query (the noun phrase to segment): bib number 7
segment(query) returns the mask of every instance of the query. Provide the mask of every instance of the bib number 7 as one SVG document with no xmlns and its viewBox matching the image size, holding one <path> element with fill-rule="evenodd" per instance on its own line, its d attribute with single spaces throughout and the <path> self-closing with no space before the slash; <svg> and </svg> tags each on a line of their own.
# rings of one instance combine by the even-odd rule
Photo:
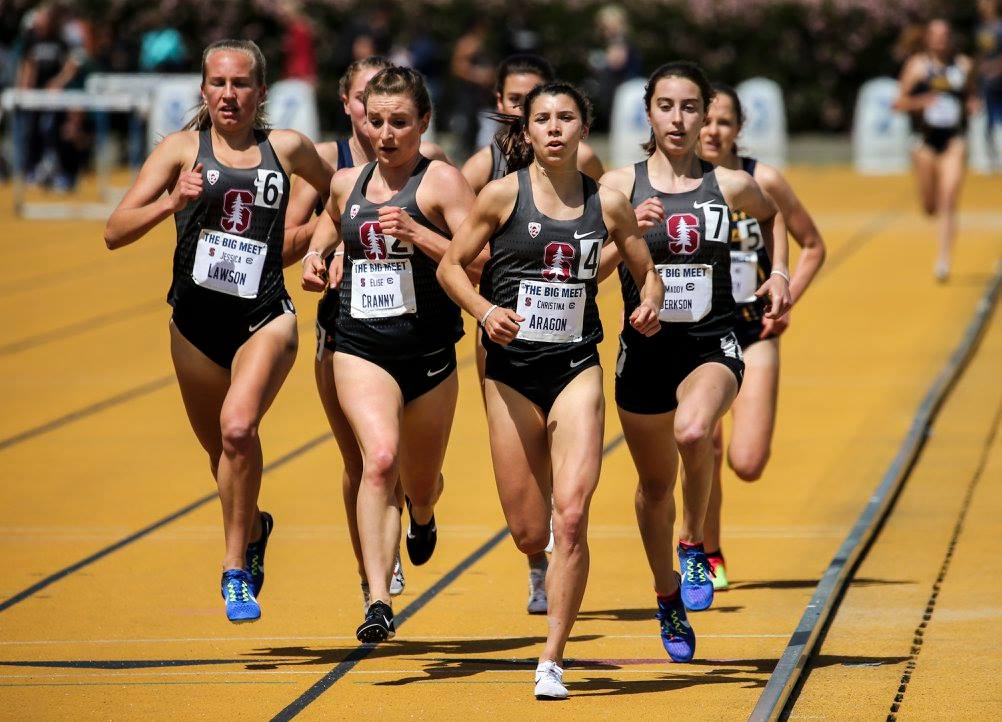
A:
<svg viewBox="0 0 1002 722">
<path fill-rule="evenodd" d="M 729 235 L 729 213 L 726 205 L 709 202 L 703 203 L 694 203 L 694 208 L 702 210 L 704 215 L 705 229 L 705 237 L 707 241 L 727 243 Z"/>
</svg>

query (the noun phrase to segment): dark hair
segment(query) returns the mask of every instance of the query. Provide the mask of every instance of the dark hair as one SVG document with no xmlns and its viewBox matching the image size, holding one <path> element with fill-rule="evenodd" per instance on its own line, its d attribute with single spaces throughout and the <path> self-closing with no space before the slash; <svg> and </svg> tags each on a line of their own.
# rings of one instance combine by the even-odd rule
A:
<svg viewBox="0 0 1002 722">
<path fill-rule="evenodd" d="M 741 102 L 737 92 L 733 87 L 727 84 L 718 82 L 712 84 L 712 88 L 714 96 L 725 95 L 731 99 L 736 115 L 736 120 L 738 128 L 744 125 L 745 119 Z"/>
<path fill-rule="evenodd" d="M 201 83 L 203 87 L 206 81 L 207 61 L 210 55 L 217 51 L 234 51 L 244 53 L 252 59 L 252 71 L 254 82 L 259 86 L 265 85 L 266 69 L 266 62 L 262 52 L 257 44 L 251 40 L 235 39 L 221 39 L 210 44 L 203 50 L 201 66 Z M 207 130 L 211 125 L 211 119 L 206 101 L 202 98 L 192 119 L 181 130 Z M 257 107 L 253 124 L 255 128 L 265 128 L 268 124 L 263 102 Z"/>
<path fill-rule="evenodd" d="M 409 96 L 416 105 L 419 117 L 423 117 L 431 113 L 432 107 L 428 90 L 422 75 L 413 69 L 400 66 L 391 66 L 380 71 L 367 83 L 363 96 L 363 102 L 367 107 L 368 99 L 374 95 L 394 95 L 401 94 Z"/>
<path fill-rule="evenodd" d="M 662 79 L 676 77 L 686 79 L 692 82 L 699 88 L 703 103 L 703 112 L 706 113 L 714 95 L 714 91 L 701 67 L 693 62 L 680 60 L 667 63 L 660 66 L 651 74 L 645 86 L 644 100 L 646 109 L 650 111 L 655 90 L 658 82 Z M 657 147 L 653 128 L 649 140 L 641 146 L 648 156 L 652 155 Z"/>
<path fill-rule="evenodd" d="M 367 69 L 374 69 L 381 70 L 392 67 L 393 63 L 386 57 L 378 55 L 374 55 L 353 61 L 347 68 L 339 81 L 339 95 L 343 97 L 347 97 L 356 74 L 360 71 Z"/>
<path fill-rule="evenodd" d="M 528 166 L 532 161 L 534 156 L 532 146 L 525 140 L 525 132 L 532 105 L 536 99 L 542 95 L 567 95 L 573 100 L 581 115 L 584 126 L 589 128 L 593 119 L 591 102 L 583 92 L 574 85 L 565 81 L 554 80 L 535 87 L 525 97 L 522 115 L 511 115 L 494 112 L 491 117 L 504 125 L 494 137 L 504 156 L 510 173 Z"/>
<path fill-rule="evenodd" d="M 548 61 L 542 57 L 534 54 L 514 54 L 505 58 L 498 66 L 495 90 L 499 96 L 503 93 L 504 84 L 509 75 L 530 74 L 538 75 L 544 83 L 552 81 L 554 77 L 554 70 Z"/>
</svg>

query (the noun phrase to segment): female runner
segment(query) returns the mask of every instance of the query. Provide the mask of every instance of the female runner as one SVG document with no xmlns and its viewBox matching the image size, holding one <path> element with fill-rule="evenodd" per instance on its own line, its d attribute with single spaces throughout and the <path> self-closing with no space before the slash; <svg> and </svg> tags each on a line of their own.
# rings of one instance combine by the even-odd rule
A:
<svg viewBox="0 0 1002 722">
<path fill-rule="evenodd" d="M 927 26 L 925 36 L 925 50 L 912 56 L 905 62 L 899 81 L 899 96 L 895 107 L 910 113 L 922 139 L 912 152 L 920 196 L 925 214 L 939 218 L 939 249 L 934 271 L 935 278 L 942 282 L 948 278 L 952 252 L 957 230 L 957 209 L 960 192 L 966 171 L 966 140 L 964 136 L 969 108 L 974 102 L 974 80 L 973 63 L 969 57 L 955 52 L 949 23 L 943 19 L 934 19 Z"/>
<path fill-rule="evenodd" d="M 548 575 L 548 637 L 536 671 L 535 695 L 540 699 L 563 699 L 568 695 L 562 681 L 564 648 L 584 595 L 589 563 L 587 529 L 590 500 L 598 482 L 602 454 L 604 407 L 597 343 L 603 338 L 596 301 L 600 249 L 609 238 L 620 250 L 643 295 L 629 319 L 639 335 L 658 331 L 657 309 L 664 292 L 625 196 L 600 185 L 577 170 L 577 149 L 590 123 L 590 104 L 574 86 L 554 81 L 531 90 L 525 98 L 525 118 L 515 116 L 505 144 L 508 166 L 519 171 L 485 186 L 469 218 L 439 266 L 439 277 L 446 291 L 483 326 L 486 355 L 485 399 L 496 481 L 509 528 L 519 550 L 529 555 L 541 553 L 549 540 L 551 513 L 555 543 Z M 479 295 L 464 271 L 490 243 L 491 256 L 484 270 L 491 297 Z"/>
<path fill-rule="evenodd" d="M 221 588 L 229 621 L 254 621 L 261 616 L 257 598 L 264 581 L 264 551 L 272 525 L 271 516 L 257 510 L 263 460 L 257 428 L 291 368 L 298 348 L 295 312 L 283 281 L 283 229 L 291 174 L 296 174 L 326 195 L 332 173 L 308 139 L 291 130 L 266 130 L 262 109 L 265 98 L 265 61 L 256 43 L 242 40 L 221 40 L 206 47 L 202 60 L 202 105 L 186 129 L 168 136 L 151 152 L 136 181 L 107 222 L 104 239 L 111 250 L 135 242 L 168 216 L 175 217 L 178 238 L 168 302 L 174 307 L 170 327 L 172 357 L 187 414 L 197 438 L 209 456 L 210 467 L 219 487 L 226 547 Z"/>
<path fill-rule="evenodd" d="M 429 160 L 420 154 L 421 136 L 430 123 L 431 103 L 423 78 L 410 68 L 390 67 L 374 76 L 363 92 L 368 138 L 376 152 L 376 161 L 336 172 L 327 209 L 339 233 L 316 232 L 304 259 L 303 286 L 318 291 L 328 288 L 324 259 L 341 237 L 345 243 L 344 273 L 339 284 L 340 302 L 333 367 L 337 396 L 361 451 L 362 471 L 356 510 L 362 557 L 372 601 L 356 634 L 361 642 L 380 642 L 395 635 L 389 585 L 401 531 L 395 493 L 398 477 L 412 504 L 407 546 L 413 563 L 422 564 L 432 555 L 437 537 L 433 508 L 443 489 L 441 470 L 457 398 L 455 342 L 463 335 L 460 312 L 435 280 L 435 266 L 449 244 L 449 237 L 464 219 L 475 197 L 458 170 L 445 162 Z"/>
<path fill-rule="evenodd" d="M 753 291 L 771 275 L 771 248 L 766 245 L 757 220 L 737 209 L 732 211 L 730 233 L 732 290 L 737 312 L 734 329 L 744 357 L 745 371 L 741 389 L 731 408 L 733 423 L 731 440 L 727 451 L 728 463 L 740 479 L 751 482 L 760 478 L 768 460 L 775 422 L 780 364 L 779 336 L 789 327 L 789 313 L 775 320 L 764 316 L 768 304 Z M 714 84 L 715 95 L 700 135 L 699 156 L 712 164 L 733 170 L 743 170 L 753 177 L 763 191 L 778 207 L 773 236 L 780 239 L 789 231 L 802 250 L 789 287 L 792 305 L 800 299 L 826 258 L 824 242 L 812 219 L 787 182 L 776 169 L 753 158 L 738 156 L 736 141 L 745 119 L 736 90 L 727 85 Z M 722 495 L 721 470 L 723 451 L 723 425 L 718 422 L 714 436 L 714 465 L 708 509 L 704 525 L 704 543 L 712 572 L 714 590 L 726 589 L 728 584 L 720 540 Z"/>
<path fill-rule="evenodd" d="M 655 338 L 646 338 L 624 323 L 616 380 L 616 399 L 623 430 L 639 475 L 635 504 L 639 527 L 653 576 L 664 647 L 673 661 L 691 661 L 696 637 L 686 618 L 686 609 L 703 610 L 712 604 L 713 586 L 703 543 L 703 527 L 713 467 L 713 428 L 736 396 L 744 369 L 740 347 L 733 330 L 734 306 L 731 285 L 729 244 L 730 208 L 736 206 L 758 220 L 769 244 L 775 207 L 746 172 L 713 167 L 697 158 L 696 148 L 713 92 L 700 67 L 688 62 L 672 62 L 658 68 L 648 80 L 644 97 L 653 135 L 645 147 L 650 159 L 607 173 L 602 182 L 629 194 L 640 225 L 667 290 L 659 314 L 663 331 Z M 773 271 L 755 295 L 769 293 L 773 301 L 767 317 L 780 318 L 789 307 L 785 241 L 775 242 Z M 678 549 L 681 578 L 674 573 L 671 546 L 675 514 L 673 492 L 679 454 L 683 465 L 683 510 Z M 629 275 L 620 270 L 626 314 L 637 306 L 637 291 Z M 610 273 L 617 258 L 614 250 L 605 249 L 602 274 Z"/>
<path fill-rule="evenodd" d="M 497 112 L 503 116 L 521 116 L 524 98 L 536 86 L 552 81 L 554 76 L 552 67 L 546 59 L 533 54 L 516 54 L 506 58 L 498 65 L 495 95 Z M 509 173 L 509 167 L 500 143 L 505 134 L 503 130 L 494 141 L 470 157 L 461 170 L 475 192 L 479 193 L 488 182 L 502 178 Z M 528 556 L 529 570 L 527 611 L 531 614 L 547 614 L 545 580 L 548 564 L 546 552 L 550 550 L 549 545 L 546 550 Z M 604 171 L 601 162 L 588 145 L 582 141 L 578 146 L 577 168 L 597 181 Z M 482 329 L 478 327 L 476 343 L 476 359 L 479 378 L 483 389 L 485 350 L 481 342 Z M 491 294 L 489 288 L 481 288 L 481 294 L 488 298 Z"/>
<path fill-rule="evenodd" d="M 314 369 L 319 395 L 343 461 L 342 491 L 349 534 L 359 571 L 364 608 L 369 605 L 369 586 L 365 577 L 355 511 L 361 475 L 361 456 L 355 437 L 339 403 L 334 381 L 332 360 L 336 341 L 336 321 L 339 309 L 337 286 L 343 272 L 343 251 L 337 251 L 326 259 L 331 288 L 321 297 L 317 310 L 317 345 Z M 366 114 L 362 99 L 366 85 L 378 72 L 393 65 L 388 59 L 380 56 L 371 56 L 354 62 L 347 69 L 340 82 L 340 93 L 344 110 L 351 120 L 352 132 L 350 138 L 317 144 L 317 152 L 336 170 L 355 167 L 355 161 L 368 162 L 375 160 L 376 153 L 366 131 Z M 313 236 L 324 208 L 316 191 L 308 183 L 296 183 L 293 188 L 286 217 L 286 237 L 292 254 L 301 258 Z M 405 579 L 398 549 L 389 592 L 394 596 L 401 594 L 405 586 Z M 424 157 L 450 162 L 441 148 L 434 143 L 421 142 L 420 151 Z M 402 512 L 405 497 L 399 482 L 396 490 L 397 508 Z"/>
</svg>

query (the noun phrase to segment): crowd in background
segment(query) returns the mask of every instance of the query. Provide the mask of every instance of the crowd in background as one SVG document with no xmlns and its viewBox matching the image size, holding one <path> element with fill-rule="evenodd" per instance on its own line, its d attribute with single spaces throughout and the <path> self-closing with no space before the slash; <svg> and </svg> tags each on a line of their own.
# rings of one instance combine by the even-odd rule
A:
<svg viewBox="0 0 1002 722">
<path fill-rule="evenodd" d="M 791 131 L 846 130 L 851 122 L 851 105 L 860 82 L 877 75 L 897 73 L 900 58 L 886 50 L 895 38 L 906 48 L 910 31 L 932 12 L 949 15 L 962 33 L 959 48 L 981 55 L 985 93 L 1002 120 L 1002 22 L 986 13 L 998 2 L 980 0 L 980 25 L 973 5 L 921 0 L 888 3 L 853 0 L 824 4 L 810 0 L 625 1 L 615 4 L 578 0 L 546 3 L 527 0 L 360 2 L 349 0 L 175 0 L 147 4 L 136 0 L 87 0 L 44 2 L 0 0 L 0 87 L 80 88 L 90 72 L 197 72 L 203 45 L 226 36 L 252 39 L 261 46 L 269 62 L 269 80 L 300 78 L 315 84 L 325 136 L 347 131 L 337 94 L 337 79 L 352 60 L 377 53 L 417 69 L 426 77 L 436 106 L 436 129 L 454 135 L 456 157 L 463 158 L 484 142 L 481 117 L 491 107 L 496 62 L 512 52 L 537 52 L 550 58 L 561 76 L 581 84 L 596 105 L 596 131 L 606 130 L 615 91 L 619 84 L 670 58 L 686 57 L 700 62 L 715 78 L 733 82 L 756 74 L 773 78 L 783 86 Z M 85 113 L 33 113 L 25 149 L 27 180 L 60 190 L 70 188 L 91 146 Z"/>
</svg>

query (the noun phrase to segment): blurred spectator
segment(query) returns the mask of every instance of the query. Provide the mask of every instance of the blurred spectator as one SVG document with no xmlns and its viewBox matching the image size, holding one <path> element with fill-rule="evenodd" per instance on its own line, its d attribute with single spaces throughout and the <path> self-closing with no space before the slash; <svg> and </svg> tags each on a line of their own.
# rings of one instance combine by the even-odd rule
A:
<svg viewBox="0 0 1002 722">
<path fill-rule="evenodd" d="M 456 82 L 455 112 L 452 117 L 451 128 L 457 137 L 457 156 L 464 160 L 477 148 L 481 116 L 490 111 L 495 74 L 494 65 L 487 50 L 487 39 L 491 24 L 486 17 L 480 16 L 470 23 L 465 33 L 457 40 L 449 67 Z"/>
<path fill-rule="evenodd" d="M 988 135 L 989 145 L 995 152 L 994 162 L 997 166 L 1002 159 L 998 157 L 1000 152 L 994 140 L 995 132 L 1002 132 L 1002 20 L 999 16 L 999 0 L 979 0 L 978 9 L 982 21 L 978 29 L 977 36 L 979 55 L 979 71 L 986 112 L 988 117 Z"/>
<path fill-rule="evenodd" d="M 284 0 L 280 6 L 280 16 L 285 29 L 283 47 L 285 56 L 284 79 L 298 79 L 314 83 L 317 79 L 317 61 L 315 45 L 315 36 L 312 23 L 302 10 L 300 3 L 295 0 Z"/>
<path fill-rule="evenodd" d="M 143 33 L 140 43 L 139 68 L 142 72 L 157 73 L 174 73 L 186 71 L 189 65 L 187 48 L 181 34 L 171 23 L 170 7 L 157 7 L 150 11 L 149 22 L 149 29 Z"/>
<path fill-rule="evenodd" d="M 25 16 L 28 23 L 21 45 L 20 62 L 17 73 L 17 86 L 21 88 L 62 90 L 73 80 L 80 66 L 80 47 L 72 49 L 62 36 L 64 17 L 63 10 L 58 4 L 42 5 L 32 16 Z M 18 144 L 23 150 L 24 171 L 27 182 L 51 185 L 58 190 L 69 190 L 75 182 L 75 164 L 71 161 L 72 146 L 66 142 L 63 133 L 68 113 L 49 111 L 27 111 L 22 113 L 24 134 Z"/>
<path fill-rule="evenodd" d="M 424 75 L 433 103 L 437 107 L 441 100 L 443 73 L 443 49 L 431 32 L 431 26 L 422 10 L 415 10 L 410 16 L 410 21 L 390 53 L 389 58 L 395 64 L 413 68 Z"/>
<path fill-rule="evenodd" d="M 615 92 L 619 85 L 627 80 L 644 75 L 643 62 L 639 51 L 629 37 L 630 31 L 626 12 L 620 5 L 605 5 L 599 11 L 595 20 L 604 43 L 604 49 L 593 51 L 589 57 L 589 63 L 592 74 L 589 89 L 596 113 L 596 119 L 602 128 L 607 127 Z"/>
</svg>

